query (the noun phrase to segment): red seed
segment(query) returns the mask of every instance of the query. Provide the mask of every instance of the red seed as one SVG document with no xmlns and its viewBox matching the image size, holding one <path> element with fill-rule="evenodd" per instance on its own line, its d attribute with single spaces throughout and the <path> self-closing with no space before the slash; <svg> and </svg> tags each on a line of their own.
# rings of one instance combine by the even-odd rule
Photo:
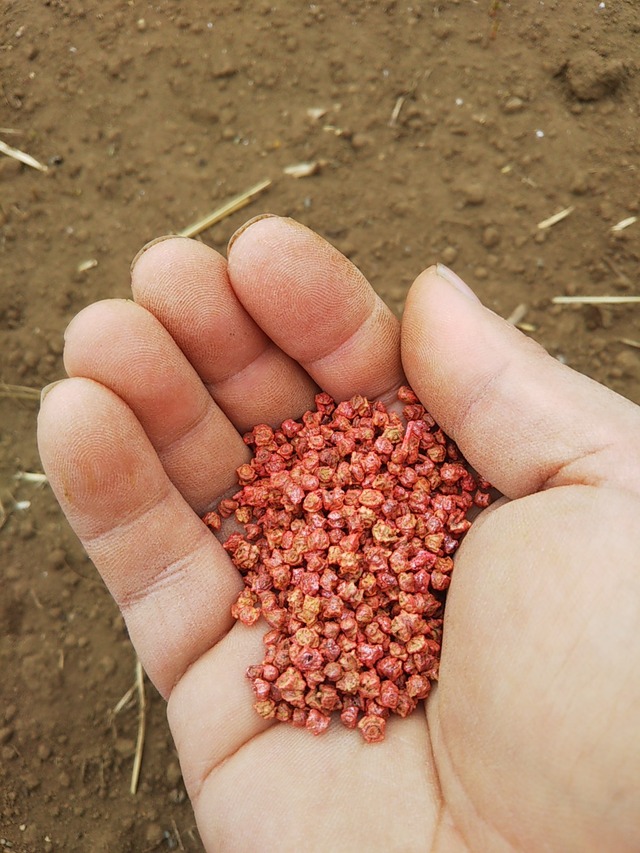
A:
<svg viewBox="0 0 640 853">
<path fill-rule="evenodd" d="M 254 708 L 260 716 L 266 719 L 270 719 L 275 716 L 276 708 L 275 702 L 271 698 L 254 703 Z"/>
<path fill-rule="evenodd" d="M 388 656 L 381 659 L 377 664 L 376 669 L 381 676 L 387 679 L 394 681 L 398 679 L 402 673 L 403 669 L 401 660 L 396 657 Z"/>
<path fill-rule="evenodd" d="M 346 694 L 354 694 L 358 689 L 360 682 L 360 678 L 357 672 L 353 671 L 351 672 L 345 672 L 343 676 L 336 682 L 336 688 Z"/>
<path fill-rule="evenodd" d="M 386 680 L 381 683 L 379 698 L 378 701 L 381 706 L 393 710 L 397 707 L 399 694 L 399 690 L 396 684 L 390 680 Z"/>
<path fill-rule="evenodd" d="M 205 514 L 202 519 L 205 524 L 211 529 L 215 531 L 219 530 L 221 526 L 221 518 L 218 512 L 212 511 Z"/>
<path fill-rule="evenodd" d="M 356 646 L 356 653 L 357 659 L 363 666 L 370 667 L 374 666 L 384 655 L 384 651 L 382 645 L 378 644 L 360 643 Z"/>
<path fill-rule="evenodd" d="M 367 714 L 357 724 L 361 732 L 364 739 L 367 743 L 376 743 L 384 740 L 386 724 L 386 720 L 376 715 Z"/>
<path fill-rule="evenodd" d="M 382 741 L 389 713 L 406 717 L 429 692 L 432 680 L 437 678 L 442 634 L 442 613 L 453 566 L 452 556 L 471 523 L 466 515 L 471 507 L 489 505 L 491 485 L 471 472 L 455 444 L 440 430 L 411 389 L 404 387 L 398 391 L 404 417 L 358 395 L 337 405 L 327 393 L 316 396 L 316 410 L 307 412 L 300 421 L 285 420 L 278 430 L 261 423 L 243 438 L 254 458 L 237 469 L 239 490 L 202 519 L 215 533 L 224 519 L 233 515 L 246 531 L 231 534 L 223 544 L 246 584 L 232 607 L 232 615 L 249 626 L 263 616 L 268 625 L 263 663 L 247 670 L 255 696 L 257 713 L 321 734 L 336 710 L 347 728 L 359 727 L 366 742 Z"/>
<path fill-rule="evenodd" d="M 307 646 L 302 648 L 293 661 L 300 671 L 305 673 L 321 669 L 324 664 L 324 660 L 320 651 Z"/>
<path fill-rule="evenodd" d="M 330 721 L 330 717 L 315 709 L 310 709 L 306 722 L 306 727 L 310 732 L 316 736 L 324 732 L 329 725 Z"/>
<path fill-rule="evenodd" d="M 343 710 L 340 716 L 343 725 L 349 729 L 355 729 L 358 723 L 359 709 L 355 706 L 349 706 Z"/>
</svg>

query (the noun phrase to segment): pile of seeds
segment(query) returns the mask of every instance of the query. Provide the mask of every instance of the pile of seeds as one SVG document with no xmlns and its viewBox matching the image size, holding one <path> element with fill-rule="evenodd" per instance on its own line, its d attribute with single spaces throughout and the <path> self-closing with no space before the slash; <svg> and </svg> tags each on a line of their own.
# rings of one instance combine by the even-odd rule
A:
<svg viewBox="0 0 640 853">
<path fill-rule="evenodd" d="M 262 616 L 270 628 L 263 638 L 266 651 L 263 662 L 247 670 L 256 697 L 255 708 L 262 717 L 289 722 L 319 735 L 328 727 L 332 712 L 338 712 L 345 727 L 359 728 L 366 742 L 382 741 L 390 712 L 405 718 L 430 691 L 431 681 L 438 678 L 444 603 L 453 567 L 452 556 L 470 525 L 468 510 L 489 505 L 489 483 L 472 474 L 454 442 L 443 433 L 407 386 L 398 391 L 403 417 L 358 395 L 337 405 L 328 394 L 316 395 L 316 411 L 306 413 L 301 421 L 285 420 L 278 431 L 260 424 L 243 438 L 253 450 L 253 459 L 237 469 L 240 491 L 202 519 L 214 531 L 221 529 L 222 519 L 235 516 L 245 533 L 231 533 L 224 545 L 246 583 L 231 611 L 234 617 L 251 626 Z"/>
</svg>

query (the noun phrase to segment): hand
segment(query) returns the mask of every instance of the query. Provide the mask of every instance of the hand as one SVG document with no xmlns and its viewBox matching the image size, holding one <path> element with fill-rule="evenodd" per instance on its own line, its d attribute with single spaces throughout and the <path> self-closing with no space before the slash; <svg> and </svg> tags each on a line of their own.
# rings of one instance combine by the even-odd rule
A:
<svg viewBox="0 0 640 853">
<path fill-rule="evenodd" d="M 112 299 L 89 307 L 73 320 L 66 334 L 65 365 L 70 377 L 49 390 L 40 412 L 39 441 L 43 463 L 59 501 L 125 616 L 132 640 L 151 680 L 168 700 L 169 719 L 202 838 L 207 850 L 349 851 L 632 850 L 640 833 L 640 632 L 640 409 L 559 363 L 432 268 L 418 277 L 408 297 L 402 328 L 349 261 L 311 232 L 287 219 L 265 218 L 240 231 L 229 251 L 229 264 L 203 244 L 176 237 L 148 247 L 132 268 L 134 303 Z M 357 392 L 389 403 L 404 376 L 474 466 L 507 497 L 478 520 L 459 549 L 447 607 L 440 681 L 426 705 L 407 719 L 390 718 L 384 743 L 371 746 L 336 722 L 321 737 L 258 717 L 244 669 L 262 659 L 262 631 L 232 621 L 229 607 L 243 584 L 221 546 L 197 517 L 234 483 L 236 468 L 248 458 L 241 434 L 257 422 L 278 423 L 311 407 L 318 387 L 343 400 Z"/>
</svg>

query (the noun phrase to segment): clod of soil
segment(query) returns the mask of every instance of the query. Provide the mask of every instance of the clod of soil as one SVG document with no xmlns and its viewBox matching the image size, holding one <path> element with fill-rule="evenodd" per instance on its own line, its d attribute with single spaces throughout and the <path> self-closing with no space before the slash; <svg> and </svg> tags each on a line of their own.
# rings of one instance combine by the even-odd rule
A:
<svg viewBox="0 0 640 853">
<path fill-rule="evenodd" d="M 594 101 L 599 100 L 615 92 L 626 76 L 626 67 L 623 61 L 616 59 L 606 59 L 593 50 L 584 50 L 574 55 L 567 64 L 565 73 L 570 92 L 580 101 Z"/>
</svg>

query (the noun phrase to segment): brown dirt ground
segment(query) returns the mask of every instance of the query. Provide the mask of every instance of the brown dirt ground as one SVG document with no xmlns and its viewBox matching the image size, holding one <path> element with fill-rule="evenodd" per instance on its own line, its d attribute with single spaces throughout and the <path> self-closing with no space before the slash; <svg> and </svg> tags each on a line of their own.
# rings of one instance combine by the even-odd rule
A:
<svg viewBox="0 0 640 853">
<path fill-rule="evenodd" d="M 258 0 L 205 3 L 195 0 L 4 0 L 0 20 L 0 138 L 49 165 L 46 174 L 0 156 L 0 381 L 37 387 L 61 377 L 62 332 L 74 313 L 97 298 L 128 295 L 128 263 L 139 247 L 155 235 L 178 230 L 266 176 L 274 185 L 259 201 L 205 233 L 202 239 L 223 252 L 228 238 L 247 216 L 265 210 L 298 218 L 328 238 L 360 266 L 397 313 L 413 276 L 437 258 L 454 267 L 497 312 L 505 316 L 525 302 L 527 331 L 557 357 L 640 403 L 640 351 L 621 339 L 640 340 L 639 306 L 552 306 L 555 294 L 637 295 L 640 221 L 617 233 L 611 226 L 639 213 L 640 11 L 637 0 L 526 0 L 522 2 L 323 0 L 311 4 Z M 16 851 L 129 851 L 201 849 L 160 700 L 148 687 L 150 707 L 140 789 L 135 797 L 128 792 L 137 726 L 135 701 L 115 717 L 111 711 L 133 682 L 134 657 L 120 617 L 45 486 L 17 481 L 15 473 L 41 471 L 35 443 L 35 403 L 3 398 L 0 402 L 0 490 L 4 514 L 0 537 L 0 848 Z M 318 174 L 297 180 L 282 173 L 287 165 L 318 160 Z M 572 215 L 544 231 L 536 224 L 567 206 Z"/>
</svg>

